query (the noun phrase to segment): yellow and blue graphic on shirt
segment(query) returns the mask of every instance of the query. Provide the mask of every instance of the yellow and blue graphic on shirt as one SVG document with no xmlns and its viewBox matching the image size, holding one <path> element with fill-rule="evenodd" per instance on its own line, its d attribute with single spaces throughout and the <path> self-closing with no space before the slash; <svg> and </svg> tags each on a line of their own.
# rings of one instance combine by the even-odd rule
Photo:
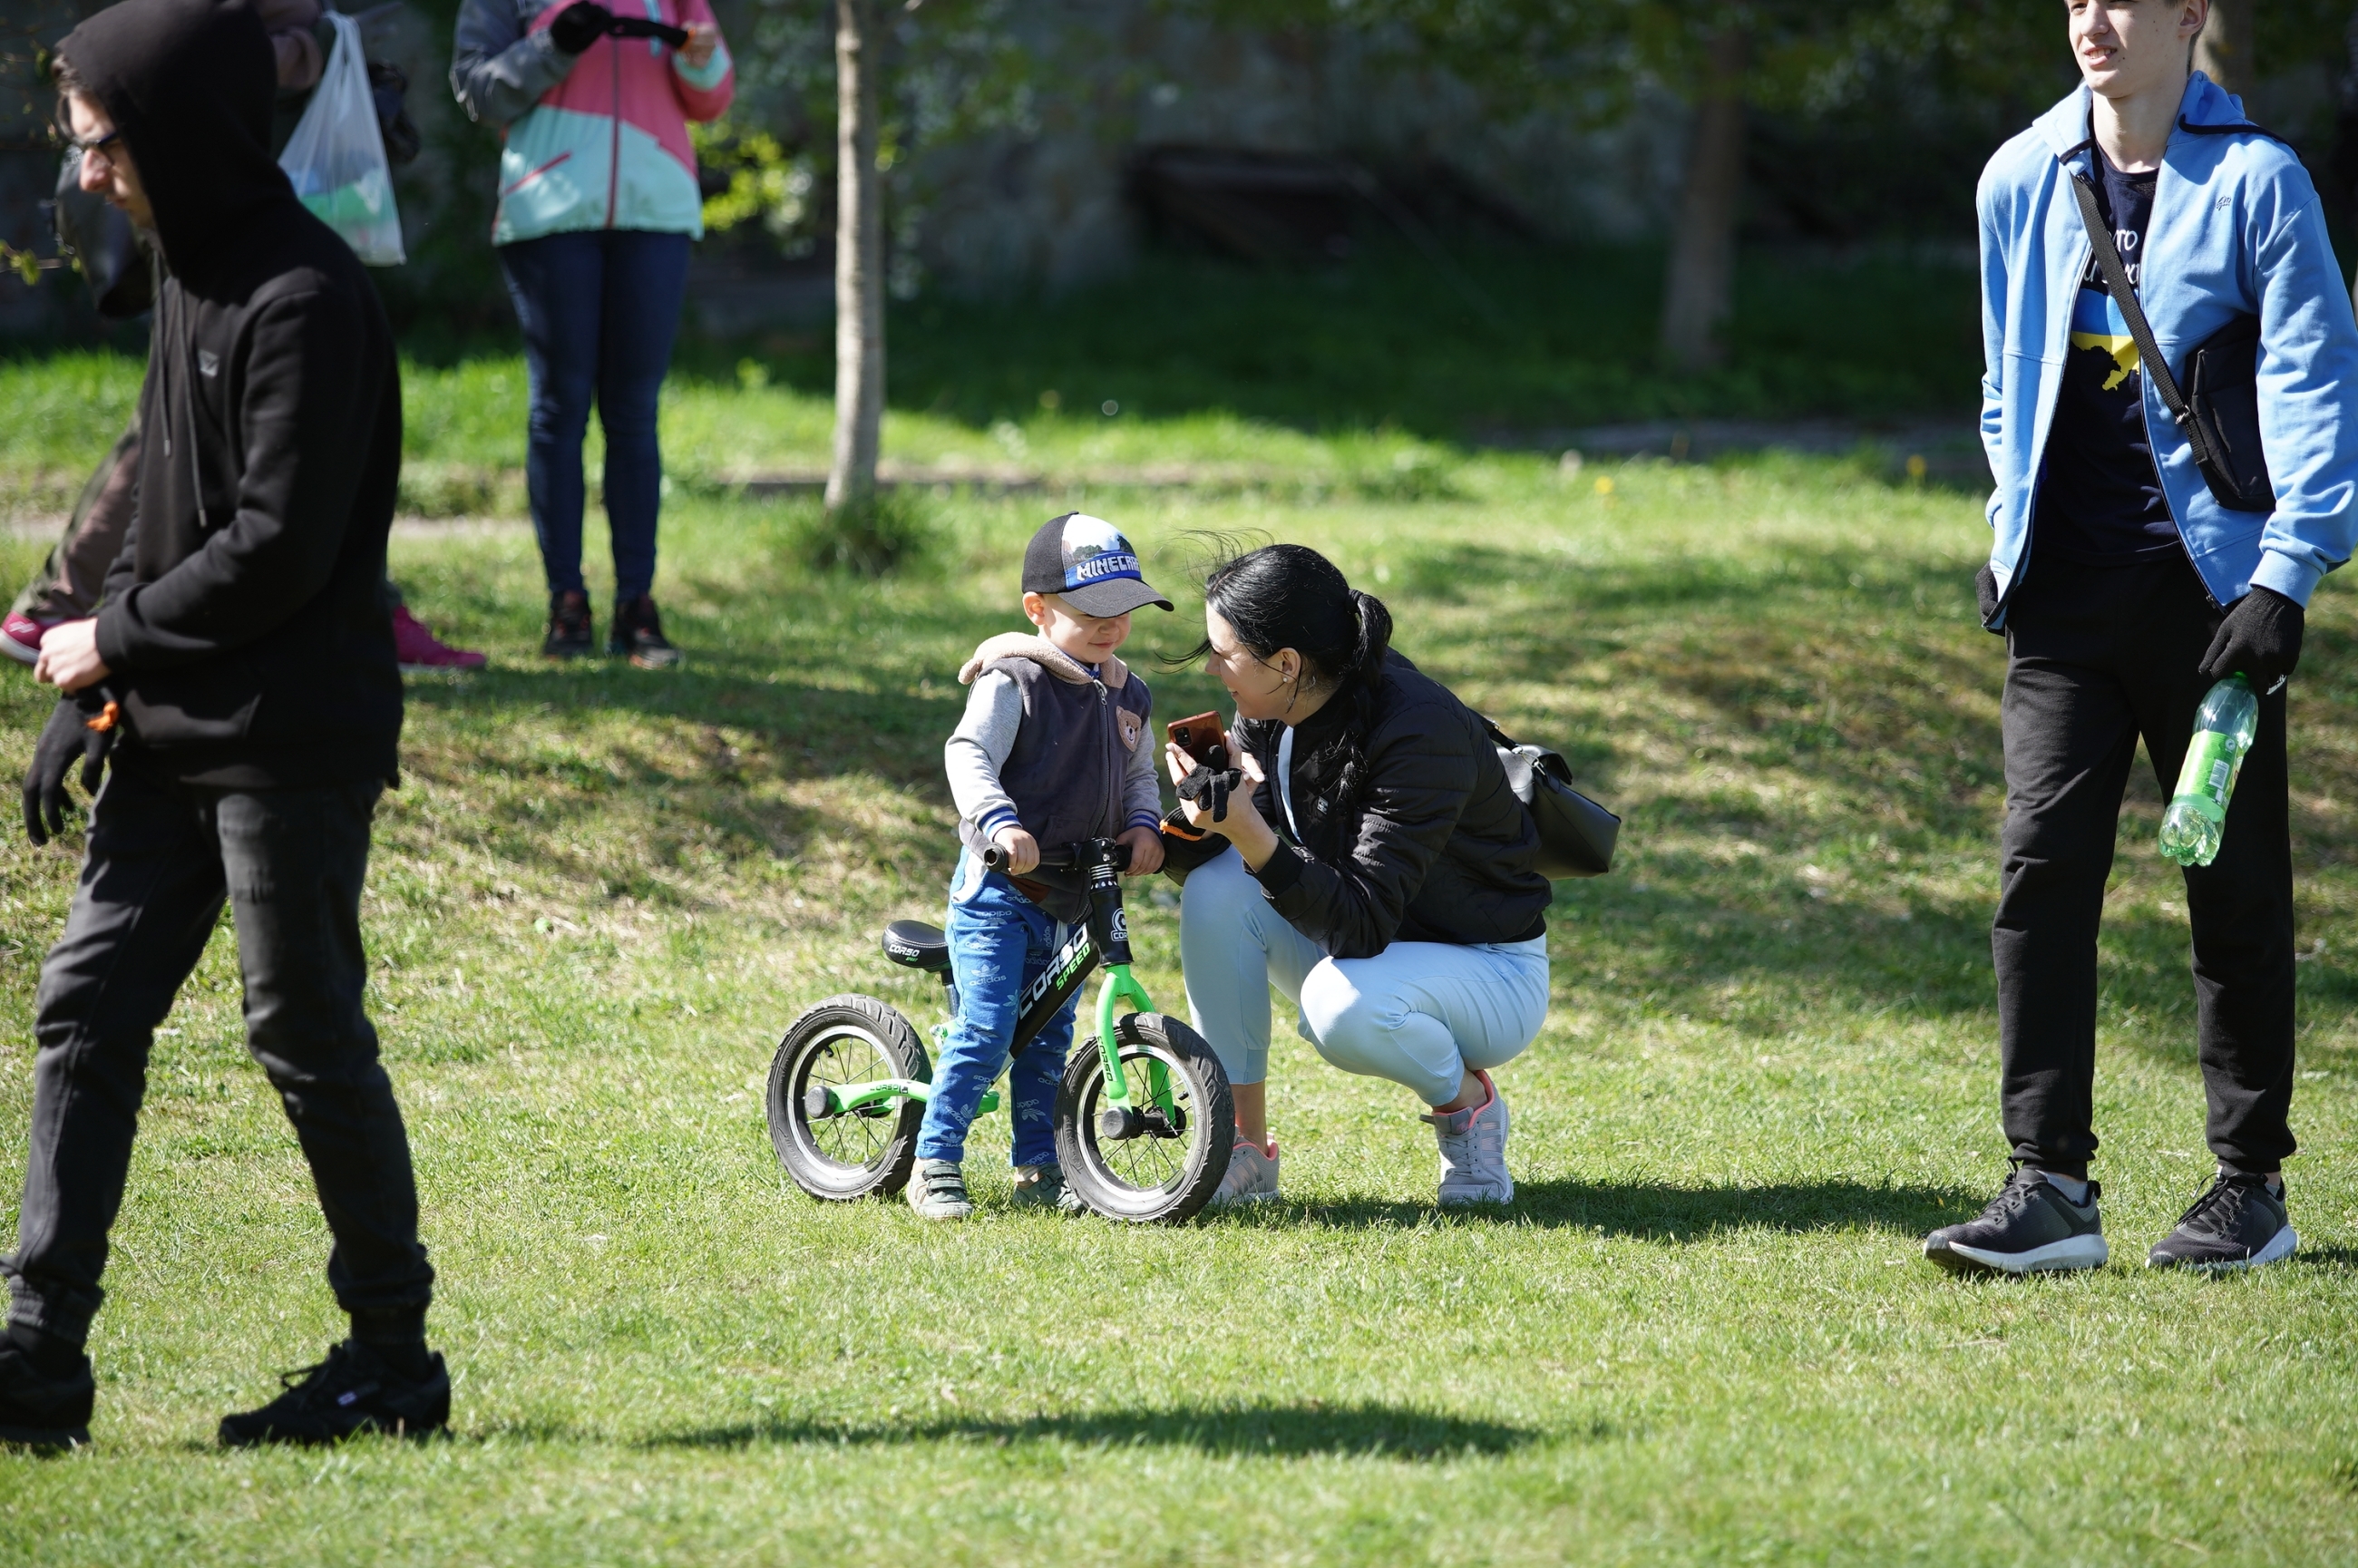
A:
<svg viewBox="0 0 2358 1568">
<path fill-rule="evenodd" d="M 2101 387 L 2109 392 L 2120 387 L 2139 367 L 2139 351 L 2115 301 L 2105 290 L 2082 287 L 2078 291 L 2070 324 L 2070 346 L 2075 350 L 2096 350 L 2109 356 L 2115 367 Z"/>
</svg>

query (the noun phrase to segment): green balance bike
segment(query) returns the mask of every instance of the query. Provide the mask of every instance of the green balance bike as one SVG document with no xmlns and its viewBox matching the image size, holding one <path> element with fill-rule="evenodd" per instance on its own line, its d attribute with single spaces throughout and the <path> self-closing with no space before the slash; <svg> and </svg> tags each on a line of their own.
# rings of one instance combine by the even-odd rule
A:
<svg viewBox="0 0 2358 1568">
<path fill-rule="evenodd" d="M 1206 1043 L 1184 1022 L 1159 1012 L 1131 970 L 1132 959 L 1118 873 L 1128 864 L 1128 846 L 1096 838 L 1043 854 L 1042 865 L 1087 873 L 1088 916 L 1023 997 L 1009 1055 L 1020 1055 L 1100 965 L 1106 972 L 1096 1000 L 1096 1035 L 1071 1049 L 1053 1109 L 1055 1145 L 1068 1195 L 1091 1212 L 1123 1221 L 1178 1223 L 1199 1213 L 1224 1178 L 1235 1138 L 1230 1083 Z M 814 1199 L 838 1201 L 900 1193 L 909 1180 L 925 1106 L 932 1091 L 930 1058 L 914 1026 L 892 1006 L 874 997 L 847 993 L 820 1001 L 794 1021 L 777 1049 L 768 1079 L 765 1106 L 773 1145 L 789 1176 Z M 899 919 L 882 933 L 882 952 L 894 964 L 938 975 L 954 1017 L 957 1000 L 945 934 L 932 925 Z M 1005 855 L 994 846 L 982 852 L 985 869 L 1004 871 Z M 996 1087 L 980 1101 L 986 1113 L 1001 1103 Z M 1134 1010 L 1117 1016 L 1118 1001 Z"/>
</svg>

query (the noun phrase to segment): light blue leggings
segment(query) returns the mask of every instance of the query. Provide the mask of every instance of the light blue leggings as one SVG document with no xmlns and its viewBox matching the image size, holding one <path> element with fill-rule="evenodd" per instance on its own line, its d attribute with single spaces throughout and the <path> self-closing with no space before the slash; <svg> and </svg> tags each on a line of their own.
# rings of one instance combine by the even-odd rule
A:
<svg viewBox="0 0 2358 1568">
<path fill-rule="evenodd" d="M 1536 1036 L 1548 1012 L 1550 979 L 1544 935 L 1523 943 L 1470 946 L 1397 941 L 1373 958 L 1336 960 L 1278 914 L 1236 853 L 1226 853 L 1189 874 L 1183 893 L 1181 937 L 1186 991 L 1193 1024 L 1215 1050 L 1232 1083 L 1253 1084 L 1265 1080 L 1271 1024 L 1271 986 L 1299 1005 L 1297 1030 L 1328 1062 L 1345 1071 L 1399 1082 L 1435 1107 L 1455 1098 L 1468 1070 L 1496 1067 L 1520 1054 Z"/>
</svg>

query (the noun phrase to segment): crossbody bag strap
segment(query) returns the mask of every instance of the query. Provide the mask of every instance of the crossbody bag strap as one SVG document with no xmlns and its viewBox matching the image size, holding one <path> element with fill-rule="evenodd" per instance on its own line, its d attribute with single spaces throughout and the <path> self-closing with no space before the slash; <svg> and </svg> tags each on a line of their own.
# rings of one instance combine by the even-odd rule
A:
<svg viewBox="0 0 2358 1568">
<path fill-rule="evenodd" d="M 2187 438 L 2199 466 L 2211 460 L 2202 436 L 2165 360 L 2158 350 L 2113 239 L 2099 211 L 2095 189 L 2085 175 L 2071 173 L 2079 211 L 2093 247 L 2093 255 L 2107 289 L 2120 309 L 2140 354 L 2140 366 L 2149 374 L 2173 420 Z"/>
</svg>

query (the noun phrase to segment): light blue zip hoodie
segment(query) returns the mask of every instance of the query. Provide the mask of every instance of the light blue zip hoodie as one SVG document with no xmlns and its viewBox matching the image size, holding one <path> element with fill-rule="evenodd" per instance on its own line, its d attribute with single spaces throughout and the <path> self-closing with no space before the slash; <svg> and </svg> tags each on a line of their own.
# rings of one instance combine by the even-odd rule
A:
<svg viewBox="0 0 2358 1568">
<path fill-rule="evenodd" d="M 2245 122 L 2240 101 L 2193 72 L 2164 153 L 2141 256 L 2138 296 L 2157 343 L 2183 386 L 2190 351 L 2240 314 L 2257 314 L 2262 327 L 2257 391 L 2263 448 L 2277 501 L 2273 513 L 2238 512 L 2218 504 L 2148 374 L 2141 377 L 2145 417 L 2164 493 L 2182 542 L 2212 598 L 2223 607 L 2261 585 L 2305 605 L 2320 578 L 2351 557 L 2358 510 L 2358 324 L 2311 180 L 2291 150 Z M 1978 189 L 1985 359 L 1981 433 L 1997 485 L 1986 510 L 1995 533 L 1991 561 L 2002 595 L 2009 597 L 2029 560 L 2043 457 L 2063 374 L 2072 305 L 2092 251 L 2070 182 L 2071 172 L 2098 177 L 2084 85 L 1999 149 L 1985 167 Z"/>
</svg>

